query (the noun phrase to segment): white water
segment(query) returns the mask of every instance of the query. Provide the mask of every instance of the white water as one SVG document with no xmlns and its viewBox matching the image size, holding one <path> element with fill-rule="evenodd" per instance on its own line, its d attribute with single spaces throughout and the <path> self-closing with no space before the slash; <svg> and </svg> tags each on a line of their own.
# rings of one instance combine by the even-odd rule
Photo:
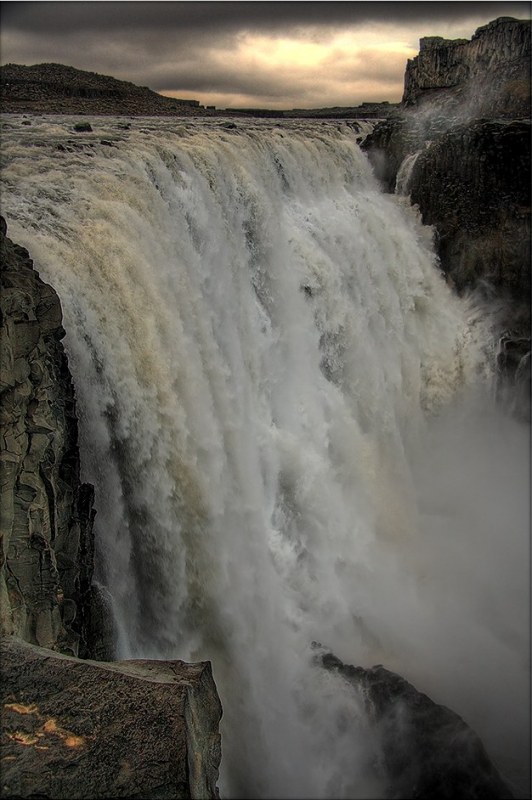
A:
<svg viewBox="0 0 532 800">
<path fill-rule="evenodd" d="M 332 123 L 240 123 L 232 130 L 215 121 L 133 120 L 129 131 L 110 118 L 93 120 L 95 134 L 73 135 L 69 119 L 34 119 L 30 127 L 11 117 L 3 134 L 3 210 L 11 239 L 28 247 L 42 276 L 53 284 L 62 299 L 69 357 L 78 395 L 85 479 L 96 484 L 98 576 L 114 597 L 121 656 L 210 659 L 224 708 L 221 792 L 224 797 L 379 798 L 384 790 L 369 770 L 377 747 L 354 693 L 313 665 L 311 643 L 317 640 L 349 664 L 383 663 L 462 715 L 482 737 L 508 778 L 518 780 L 526 766 L 528 706 L 528 429 L 503 415 L 491 402 L 491 339 L 486 318 L 452 295 L 436 268 L 429 235 L 410 209 L 380 191 L 349 127 Z M 85 149 L 56 150 L 70 138 Z"/>
<path fill-rule="evenodd" d="M 420 150 L 405 156 L 398 170 L 396 179 L 395 192 L 398 195 L 409 195 L 410 183 L 415 164 L 421 152 Z"/>
</svg>

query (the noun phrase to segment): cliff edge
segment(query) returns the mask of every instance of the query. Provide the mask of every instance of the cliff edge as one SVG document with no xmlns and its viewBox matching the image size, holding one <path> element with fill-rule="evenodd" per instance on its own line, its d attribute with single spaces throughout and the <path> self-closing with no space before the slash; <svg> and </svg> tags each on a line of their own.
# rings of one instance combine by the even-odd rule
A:
<svg viewBox="0 0 532 800">
<path fill-rule="evenodd" d="M 404 107 L 418 107 L 436 101 L 440 109 L 444 106 L 449 111 L 454 109 L 472 116 L 500 116 L 508 118 L 530 116 L 530 53 L 531 31 L 530 22 L 506 17 L 501 17 L 477 29 L 472 39 L 447 40 L 438 36 L 423 37 L 420 41 L 420 50 L 417 56 L 407 61 L 402 102 Z"/>
<path fill-rule="evenodd" d="M 179 661 L 129 661 L 106 663 L 82 660 L 56 654 L 9 637 L 2 641 L 2 757 L 1 796 L 6 799 L 38 797 L 47 799 L 92 800 L 99 798 L 129 798 L 165 800 L 218 798 L 217 782 L 221 751 L 218 727 L 222 712 L 209 662 L 189 664 Z"/>
<path fill-rule="evenodd" d="M 28 642 L 65 653 L 87 657 L 96 647 L 95 614 L 99 601 L 96 588 L 92 584 L 94 542 L 93 535 L 93 486 L 81 482 L 75 395 L 62 340 L 64 333 L 60 303 L 55 291 L 41 280 L 27 251 L 6 237 L 6 222 L 2 219 L 0 234 L 0 312 L 0 446 L 1 502 L 0 533 L 2 539 L 0 572 L 1 630 L 3 634 L 13 634 Z"/>
<path fill-rule="evenodd" d="M 62 310 L 55 290 L 40 279 L 27 250 L 8 239 L 5 220 L 0 217 L 0 439 L 1 531 L 0 566 L 2 705 L 2 761 L 1 794 L 3 798 L 39 797 L 54 800 L 61 798 L 218 798 L 217 781 L 220 758 L 219 722 L 222 711 L 209 663 L 187 664 L 180 661 L 152 661 L 104 662 L 113 656 L 111 613 L 93 580 L 94 522 L 93 486 L 81 482 L 75 393 L 63 344 Z"/>
<path fill-rule="evenodd" d="M 378 124 L 362 144 L 385 190 L 409 196 L 412 204 L 418 207 L 424 224 L 433 226 L 435 247 L 443 273 L 460 294 L 474 289 L 493 309 L 496 320 L 495 336 L 500 340 L 498 361 L 502 383 L 510 387 L 511 403 L 519 417 L 528 419 L 530 412 L 530 270 L 531 260 L 530 73 L 531 51 L 530 22 L 502 17 L 477 30 L 471 40 L 449 41 L 436 36 L 421 39 L 419 55 L 407 63 L 402 108 L 394 117 Z"/>
</svg>

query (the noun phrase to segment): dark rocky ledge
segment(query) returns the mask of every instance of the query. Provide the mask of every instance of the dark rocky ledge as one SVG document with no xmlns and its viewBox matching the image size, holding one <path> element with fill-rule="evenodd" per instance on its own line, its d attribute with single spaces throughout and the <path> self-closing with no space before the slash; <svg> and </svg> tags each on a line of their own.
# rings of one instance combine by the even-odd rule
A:
<svg viewBox="0 0 532 800">
<path fill-rule="evenodd" d="M 8 64 L 0 67 L 0 84 L 2 113 L 28 113 L 65 114 L 174 116 L 205 115 L 211 114 L 198 101 L 166 97 L 145 87 L 140 87 L 130 82 L 60 64 L 47 64 L 28 65 Z"/>
<path fill-rule="evenodd" d="M 457 714 L 421 693 L 400 676 L 379 665 L 368 669 L 344 664 L 331 653 L 325 653 L 318 658 L 323 667 L 338 674 L 363 696 L 369 717 L 378 733 L 382 751 L 382 770 L 388 786 L 388 797 L 418 800 L 497 800 L 514 796 L 491 762 L 479 737 Z"/>
<path fill-rule="evenodd" d="M 2 641 L 2 752 L 1 796 L 6 800 L 37 797 L 46 800 L 96 800 L 100 798 L 136 798 L 140 800 L 177 800 L 182 797 L 203 800 L 218 797 L 217 783 L 221 752 L 218 726 L 222 712 L 209 663 L 186 664 L 180 661 L 128 661 L 108 663 L 81 660 L 56 654 L 9 637 Z"/>
</svg>

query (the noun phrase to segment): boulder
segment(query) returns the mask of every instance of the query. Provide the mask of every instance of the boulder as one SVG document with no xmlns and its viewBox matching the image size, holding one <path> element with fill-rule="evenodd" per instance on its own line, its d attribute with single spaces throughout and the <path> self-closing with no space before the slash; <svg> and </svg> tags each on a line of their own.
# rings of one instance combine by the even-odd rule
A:
<svg viewBox="0 0 532 800">
<path fill-rule="evenodd" d="M 185 798 L 218 798 L 217 780 L 221 753 L 219 727 L 222 712 L 209 662 L 189 664 L 179 661 L 127 661 L 107 663 L 82 660 L 65 656 L 7 637 L 2 642 L 2 736 L 3 764 L 1 778 L 1 795 L 5 800 L 35 797 L 52 800 L 96 800 L 100 798 L 132 798 L 158 800 Z"/>
<path fill-rule="evenodd" d="M 90 123 L 86 122 L 79 122 L 75 124 L 74 123 L 73 130 L 76 132 L 91 132 L 94 130 L 93 129 Z"/>
</svg>

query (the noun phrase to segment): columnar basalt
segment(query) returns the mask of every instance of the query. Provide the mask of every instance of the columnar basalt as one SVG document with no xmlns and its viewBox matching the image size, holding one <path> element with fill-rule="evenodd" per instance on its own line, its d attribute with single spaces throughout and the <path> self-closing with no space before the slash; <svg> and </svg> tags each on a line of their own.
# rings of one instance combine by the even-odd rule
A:
<svg viewBox="0 0 532 800">
<path fill-rule="evenodd" d="M 425 37 L 420 40 L 420 50 L 417 56 L 407 61 L 403 99 L 404 107 L 419 107 L 436 100 L 440 108 L 458 108 L 462 114 L 466 112 L 473 116 L 489 116 L 520 117 L 530 115 L 530 36 L 531 30 L 529 22 L 506 17 L 501 17 L 478 29 L 470 41 L 466 39 L 448 40 L 438 36 Z"/>
<path fill-rule="evenodd" d="M 60 303 L 55 291 L 41 280 L 27 251 L 6 237 L 6 224 L 2 219 L 1 242 L 1 373 L 0 382 L 1 552 L 0 587 L 2 602 L 1 628 L 3 632 L 41 646 L 84 657 L 90 653 L 93 634 L 91 607 L 97 590 L 92 586 L 93 560 L 93 486 L 81 482 L 75 394 L 62 341 L 64 333 Z"/>
<path fill-rule="evenodd" d="M 517 393 L 522 398 L 529 397 L 530 363 L 529 353 L 530 320 L 530 22 L 502 17 L 477 30 L 471 40 L 448 41 L 436 36 L 421 40 L 419 55 L 407 63 L 402 109 L 398 115 L 379 124 L 363 143 L 377 175 L 387 191 L 394 191 L 400 167 L 410 155 L 419 154 L 410 173 L 407 191 L 420 212 L 424 223 L 434 227 L 436 249 L 442 269 L 459 292 L 479 289 L 497 308 L 497 334 L 507 341 L 519 341 L 519 351 L 524 359 L 509 377 L 511 382 L 518 379 Z M 528 400 L 523 415 L 528 415 Z"/>
</svg>

